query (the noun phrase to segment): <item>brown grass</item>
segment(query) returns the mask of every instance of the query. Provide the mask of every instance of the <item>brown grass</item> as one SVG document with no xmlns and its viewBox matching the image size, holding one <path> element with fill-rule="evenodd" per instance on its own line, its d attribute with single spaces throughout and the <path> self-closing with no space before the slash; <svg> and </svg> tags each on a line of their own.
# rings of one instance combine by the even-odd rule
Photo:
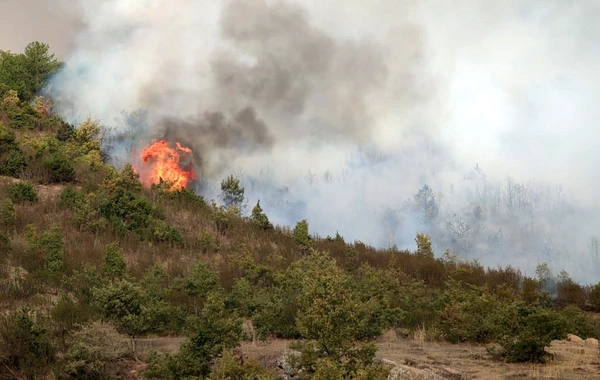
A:
<svg viewBox="0 0 600 380">
<path fill-rule="evenodd" d="M 549 379 L 560 380 L 600 378 L 600 364 L 598 354 L 598 341 L 591 339 L 585 341 L 567 340 L 553 341 L 548 351 L 554 354 L 554 359 L 546 364 L 524 364 L 508 363 L 495 359 L 488 353 L 485 345 L 465 344 L 452 344 L 444 342 L 433 342 L 422 339 L 422 335 L 418 333 L 408 338 L 398 337 L 395 332 L 389 331 L 378 339 L 376 343 L 378 348 L 377 357 L 399 364 L 422 369 L 429 369 L 446 379 L 476 380 Z M 279 339 L 267 341 L 243 342 L 240 349 L 247 356 L 272 366 L 276 358 L 286 350 L 291 341 Z M 173 353 L 177 351 L 178 347 L 185 339 L 175 337 L 139 339 L 138 346 L 146 353 L 151 349 Z"/>
</svg>

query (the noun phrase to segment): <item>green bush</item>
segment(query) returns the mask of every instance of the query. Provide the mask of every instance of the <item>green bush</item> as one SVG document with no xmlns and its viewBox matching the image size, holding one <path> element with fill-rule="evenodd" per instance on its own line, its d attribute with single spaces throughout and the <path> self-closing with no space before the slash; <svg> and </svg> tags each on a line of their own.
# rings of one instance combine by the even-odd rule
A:
<svg viewBox="0 0 600 380">
<path fill-rule="evenodd" d="M 494 325 L 496 330 L 496 337 L 495 342 L 499 344 L 504 351 L 500 354 L 509 362 L 545 362 L 549 354 L 544 350 L 553 340 L 566 338 L 568 324 L 558 312 L 537 306 L 527 305 L 520 303 L 515 303 L 495 311 Z"/>
<path fill-rule="evenodd" d="M 56 360 L 56 350 L 52 343 L 51 336 L 48 329 L 41 323 L 35 320 L 30 311 L 25 308 L 0 316 L 0 378 L 42 378 L 51 370 L 51 366 Z"/>
<path fill-rule="evenodd" d="M 0 175 L 11 176 L 9 177 L 17 178 L 27 166 L 24 155 L 21 149 L 17 148 L 12 148 L 8 153 L 4 159 L 0 163 Z"/>
<path fill-rule="evenodd" d="M 10 118 L 9 127 L 13 129 L 20 130 L 25 129 L 32 130 L 36 127 L 39 118 L 37 114 L 33 108 L 27 106 L 18 112 L 13 112 L 9 114 Z"/>
<path fill-rule="evenodd" d="M 126 265 L 122 250 L 116 241 L 106 246 L 105 250 L 104 261 L 105 262 L 104 273 L 111 277 L 123 277 L 125 273 Z"/>
<path fill-rule="evenodd" d="M 236 354 L 233 350 L 224 350 L 221 357 L 217 358 L 211 368 L 211 372 L 208 379 L 215 380 L 227 380 L 231 379 L 250 380 L 274 380 L 279 378 L 271 371 L 261 366 L 261 364 L 254 360 L 245 358 L 240 354 Z"/>
<path fill-rule="evenodd" d="M 78 379 L 106 379 L 110 373 L 108 364 L 114 364 L 118 361 L 126 357 L 129 352 L 129 346 L 127 338 L 119 334 L 114 327 L 109 324 L 98 322 L 94 322 L 87 325 L 82 326 L 80 330 L 74 332 L 69 342 L 69 347 L 66 358 L 67 363 L 66 368 L 68 374 Z"/>
<path fill-rule="evenodd" d="M 149 364 L 144 371 L 143 375 L 147 378 L 156 378 L 163 379 L 205 377 L 209 375 L 211 361 L 224 351 L 237 346 L 243 337 L 242 320 L 236 316 L 229 313 L 226 309 L 221 295 L 217 293 L 209 295 L 200 315 L 192 319 L 189 326 L 188 339 L 181 347 L 177 354 L 163 356 L 153 355 L 148 359 Z"/>
<path fill-rule="evenodd" d="M 575 306 L 568 306 L 558 312 L 563 317 L 567 324 L 566 330 L 567 332 L 578 336 L 584 339 L 589 338 L 596 338 L 600 337 L 600 321 L 592 317 L 588 317 L 584 311 Z"/>
<path fill-rule="evenodd" d="M 72 182 L 75 178 L 75 171 L 70 161 L 65 158 L 55 154 L 54 154 L 44 160 L 42 165 L 44 169 L 48 174 L 50 183 L 57 183 Z"/>
<path fill-rule="evenodd" d="M 17 177 L 26 166 L 25 157 L 22 151 L 17 144 L 15 135 L 13 132 L 6 129 L 0 121 L 0 175 L 15 177 Z"/>
<path fill-rule="evenodd" d="M 65 142 L 72 138 L 74 138 L 75 134 L 75 130 L 74 126 L 61 120 L 59 122 L 59 126 L 55 136 L 58 141 Z"/>
<path fill-rule="evenodd" d="M 35 202 L 38 200 L 38 196 L 37 192 L 35 188 L 31 183 L 27 182 L 18 182 L 9 186 L 8 190 L 11 201 L 17 204 L 28 202 Z"/>
<path fill-rule="evenodd" d="M 85 196 L 83 193 L 70 186 L 66 186 L 60 193 L 59 202 L 60 207 L 68 208 L 72 209 L 82 204 L 86 201 Z"/>
<path fill-rule="evenodd" d="M 151 223 L 150 229 L 151 233 L 151 237 L 150 240 L 157 243 L 167 243 L 173 246 L 183 246 L 183 237 L 178 229 L 169 225 L 166 221 L 155 219 Z"/>
<path fill-rule="evenodd" d="M 446 283 L 446 289 L 442 295 L 442 301 L 445 306 L 441 313 L 438 325 L 445 339 L 451 342 L 456 343 L 469 341 L 473 342 L 484 343 L 490 342 L 494 336 L 494 325 L 493 316 L 501 306 L 501 303 L 494 294 L 488 291 L 484 288 L 451 280 Z"/>
<path fill-rule="evenodd" d="M 10 252 L 12 248 L 11 241 L 9 237 L 3 232 L 0 231 L 0 251 L 4 254 L 6 254 Z M 1 260 L 2 256 L 0 256 Z"/>
</svg>

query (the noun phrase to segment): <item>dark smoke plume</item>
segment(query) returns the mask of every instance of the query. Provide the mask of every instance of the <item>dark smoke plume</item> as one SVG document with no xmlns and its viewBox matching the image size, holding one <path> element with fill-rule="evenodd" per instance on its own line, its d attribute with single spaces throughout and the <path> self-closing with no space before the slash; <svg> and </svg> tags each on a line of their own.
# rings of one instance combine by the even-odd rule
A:
<svg viewBox="0 0 600 380">
<path fill-rule="evenodd" d="M 293 224 L 300 218 L 308 218 L 312 230 L 323 235 L 340 233 L 350 240 L 359 239 L 374 245 L 413 248 L 417 231 L 432 234 L 438 253 L 449 247 L 468 258 L 479 257 L 484 265 L 515 265 L 532 274 L 538 262 L 547 261 L 557 272 L 565 268 L 576 280 L 596 282 L 600 268 L 598 243 L 600 206 L 597 197 L 600 130 L 594 124 L 600 117 L 599 25 L 600 3 L 594 0 L 510 0 L 498 2 L 479 0 L 438 1 L 434 0 L 294 0 L 82 0 L 69 2 L 69 10 L 76 15 L 82 30 L 68 42 L 74 46 L 67 58 L 67 67 L 47 86 L 61 115 L 74 123 L 92 115 L 119 137 L 110 141 L 114 161 L 130 161 L 130 146 L 156 138 L 180 139 L 192 148 L 205 181 L 216 184 L 231 172 L 242 177 L 250 203 L 260 198 L 263 207 L 275 223 Z M 436 217 L 431 217 L 419 199 L 435 200 Z M 203 188 L 207 196 L 215 196 L 218 186 Z"/>
</svg>

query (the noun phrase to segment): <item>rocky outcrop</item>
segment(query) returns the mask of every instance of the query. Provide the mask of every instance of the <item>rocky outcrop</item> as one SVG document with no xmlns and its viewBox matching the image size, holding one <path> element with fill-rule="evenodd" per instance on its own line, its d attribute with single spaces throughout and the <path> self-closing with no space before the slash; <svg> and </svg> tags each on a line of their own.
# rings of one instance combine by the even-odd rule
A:
<svg viewBox="0 0 600 380">
<path fill-rule="evenodd" d="M 447 378 L 442 376 L 438 375 L 430 369 L 421 369 L 403 365 L 396 364 L 392 369 L 388 377 L 388 380 L 447 380 Z"/>
</svg>

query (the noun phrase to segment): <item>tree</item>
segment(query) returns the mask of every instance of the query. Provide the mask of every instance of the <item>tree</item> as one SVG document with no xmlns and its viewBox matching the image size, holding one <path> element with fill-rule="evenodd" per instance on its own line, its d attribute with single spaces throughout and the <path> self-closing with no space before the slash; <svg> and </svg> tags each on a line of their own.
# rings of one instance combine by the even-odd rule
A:
<svg viewBox="0 0 600 380">
<path fill-rule="evenodd" d="M 301 342 L 298 346 L 302 353 L 301 359 L 297 366 L 313 374 L 315 378 L 333 378 L 329 376 L 323 376 L 323 372 L 336 374 L 334 378 L 356 378 L 364 370 L 372 375 L 365 378 L 387 378 L 387 373 L 372 363 L 377 348 L 372 344 L 364 344 L 360 341 L 368 335 L 378 335 L 385 324 L 380 319 L 385 312 L 366 300 L 361 300 L 358 293 L 350 286 L 353 279 L 337 266 L 336 261 L 326 253 L 316 251 L 293 264 L 289 272 L 289 278 L 295 281 L 299 287 L 297 292 L 299 307 L 296 319 L 296 324 L 299 332 L 307 341 Z M 377 332 L 368 330 L 378 328 Z"/>
<path fill-rule="evenodd" d="M 244 199 L 244 195 L 245 189 L 241 185 L 239 179 L 231 175 L 225 179 L 221 183 L 221 189 L 222 191 L 221 196 L 226 207 L 236 206 L 241 209 Z"/>
<path fill-rule="evenodd" d="M 34 319 L 31 312 L 27 309 L 21 309 L 17 311 L 8 313 L 0 317 L 0 377 L 9 379 L 16 378 L 30 379 L 45 378 L 45 374 L 50 370 L 49 366 L 56 361 L 56 351 L 52 344 L 50 332 L 44 325 Z"/>
<path fill-rule="evenodd" d="M 434 221 L 438 214 L 439 210 L 433 190 L 426 184 L 419 190 L 419 192 L 414 195 L 414 199 L 418 213 L 422 223 L 425 225 L 430 225 Z"/>
<path fill-rule="evenodd" d="M 311 246 L 311 238 L 309 234 L 309 226 L 307 220 L 303 219 L 305 220 L 298 221 L 292 232 L 293 240 L 294 238 L 295 243 L 304 249 L 309 249 Z"/>
<path fill-rule="evenodd" d="M 123 252 L 116 241 L 106 246 L 104 259 L 105 265 L 104 271 L 107 275 L 117 277 L 121 277 L 125 274 L 126 264 L 125 260 L 123 256 Z"/>
<path fill-rule="evenodd" d="M 263 211 L 263 210 L 260 205 L 260 200 L 259 200 L 254 208 L 253 207 L 252 213 L 250 219 L 252 222 L 260 228 L 265 230 L 272 229 L 273 227 L 269 220 L 267 216 Z"/>
<path fill-rule="evenodd" d="M 589 296 L 589 300 L 594 311 L 598 312 L 599 310 L 600 312 L 600 282 L 594 286 L 590 292 Z"/>
<path fill-rule="evenodd" d="M 148 361 L 149 365 L 144 371 L 144 377 L 149 378 L 165 378 L 172 379 L 195 378 L 205 378 L 210 372 L 211 361 L 224 351 L 237 346 L 243 336 L 242 320 L 235 315 L 231 315 L 226 309 L 222 295 L 218 293 L 212 293 L 208 297 L 200 315 L 190 321 L 188 339 L 181 347 L 178 353 L 174 355 L 168 354 L 161 358 L 156 355 L 151 356 Z"/>
<path fill-rule="evenodd" d="M 39 90 L 41 90 L 50 75 L 59 69 L 63 64 L 55 59 L 54 54 L 49 54 L 49 45 L 39 42 L 32 42 L 26 46 L 23 54 L 14 54 L 10 52 L 0 51 L 0 83 L 4 83 L 8 88 L 16 91 L 21 101 L 26 102 L 30 102 Z"/>
<path fill-rule="evenodd" d="M 431 240 L 429 236 L 425 234 L 419 233 L 418 233 L 416 238 L 415 240 L 417 244 L 417 254 L 428 258 L 433 258 L 434 256 Z"/>
</svg>

